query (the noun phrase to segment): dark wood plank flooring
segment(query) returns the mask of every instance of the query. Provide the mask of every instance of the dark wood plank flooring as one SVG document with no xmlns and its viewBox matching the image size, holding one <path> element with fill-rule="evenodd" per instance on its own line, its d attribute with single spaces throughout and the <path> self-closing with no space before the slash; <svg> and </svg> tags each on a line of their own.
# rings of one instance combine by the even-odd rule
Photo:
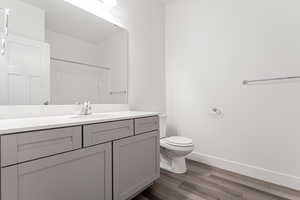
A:
<svg viewBox="0 0 300 200">
<path fill-rule="evenodd" d="M 163 170 L 161 172 L 161 177 L 148 189 L 134 199 L 135 200 L 288 200 L 286 199 L 295 200 L 300 200 L 300 191 L 293 190 L 240 175 L 192 161 L 188 161 L 188 173 L 181 175 L 173 174 Z"/>
</svg>

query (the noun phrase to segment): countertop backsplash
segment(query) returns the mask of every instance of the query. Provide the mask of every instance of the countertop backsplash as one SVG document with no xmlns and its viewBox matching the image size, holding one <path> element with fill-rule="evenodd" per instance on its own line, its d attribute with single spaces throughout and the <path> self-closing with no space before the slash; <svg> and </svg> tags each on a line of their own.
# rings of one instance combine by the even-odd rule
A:
<svg viewBox="0 0 300 200">
<path fill-rule="evenodd" d="M 22 106 L 0 106 L 0 120 L 3 119 L 27 118 L 34 117 L 60 116 L 61 115 L 73 115 L 76 110 L 76 106 L 78 105 L 73 104 L 75 105 L 58 105 L 36 106 L 30 106 L 26 105 Z M 94 113 L 109 112 L 113 112 L 127 111 L 131 110 L 129 104 L 93 104 L 92 107 Z"/>
</svg>

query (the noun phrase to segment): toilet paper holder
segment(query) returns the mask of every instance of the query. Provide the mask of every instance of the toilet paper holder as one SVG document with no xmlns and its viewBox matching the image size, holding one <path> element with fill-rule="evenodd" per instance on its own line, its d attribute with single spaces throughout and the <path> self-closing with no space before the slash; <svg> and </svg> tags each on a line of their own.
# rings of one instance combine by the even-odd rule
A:
<svg viewBox="0 0 300 200">
<path fill-rule="evenodd" d="M 214 108 L 211 108 L 211 114 L 219 116 L 222 116 L 223 114 L 222 110 L 216 107 L 212 107 Z"/>
</svg>

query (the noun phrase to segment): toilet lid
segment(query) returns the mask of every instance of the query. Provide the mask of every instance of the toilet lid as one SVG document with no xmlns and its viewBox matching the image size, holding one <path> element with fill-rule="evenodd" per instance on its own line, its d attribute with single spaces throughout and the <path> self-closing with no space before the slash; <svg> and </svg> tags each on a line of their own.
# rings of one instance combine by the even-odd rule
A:
<svg viewBox="0 0 300 200">
<path fill-rule="evenodd" d="M 165 138 L 165 142 L 170 145 L 179 146 L 193 146 L 193 142 L 192 139 L 187 138 L 183 137 L 174 136 L 174 137 Z"/>
</svg>

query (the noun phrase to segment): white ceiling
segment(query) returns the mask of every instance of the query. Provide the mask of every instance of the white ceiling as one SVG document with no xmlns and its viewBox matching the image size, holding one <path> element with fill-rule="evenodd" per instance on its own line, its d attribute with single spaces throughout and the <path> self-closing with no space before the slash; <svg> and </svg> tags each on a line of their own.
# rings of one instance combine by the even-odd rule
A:
<svg viewBox="0 0 300 200">
<path fill-rule="evenodd" d="M 24 2 L 40 8 L 46 11 L 46 28 L 53 31 L 71 36 L 92 43 L 99 43 L 107 37 L 112 34 L 121 30 L 122 29 L 114 25 L 109 22 L 94 15 L 84 11 L 62 0 L 21 0 Z"/>
</svg>

